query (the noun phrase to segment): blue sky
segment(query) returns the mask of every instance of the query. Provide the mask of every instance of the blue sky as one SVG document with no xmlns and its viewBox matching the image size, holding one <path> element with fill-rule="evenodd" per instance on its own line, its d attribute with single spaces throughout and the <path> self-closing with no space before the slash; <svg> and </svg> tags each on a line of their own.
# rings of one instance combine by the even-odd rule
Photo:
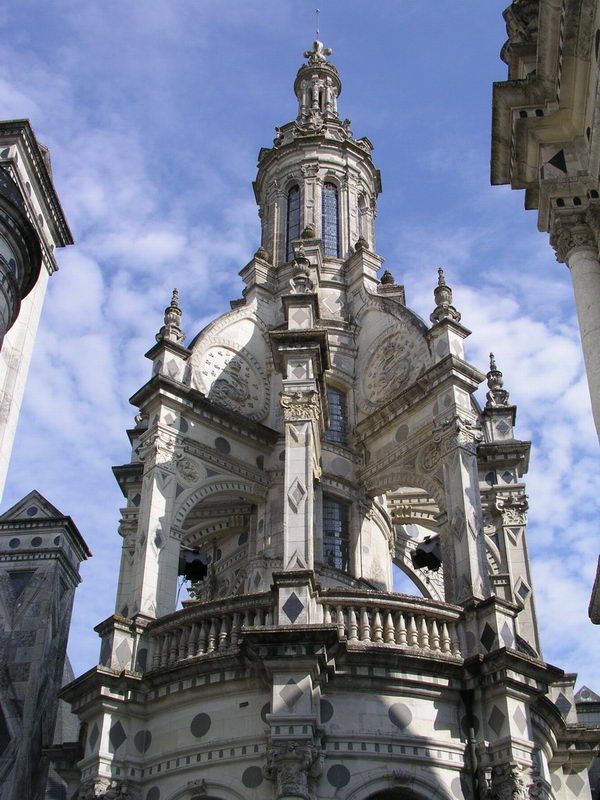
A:
<svg viewBox="0 0 600 800">
<path fill-rule="evenodd" d="M 55 182 L 77 244 L 59 253 L 60 271 L 51 280 L 2 507 L 7 508 L 34 487 L 75 520 L 95 555 L 82 569 L 69 648 L 76 673 L 96 664 L 99 643 L 92 627 L 113 612 L 121 540 L 116 531 L 122 497 L 109 468 L 130 460 L 126 433 L 135 412 L 126 399 L 150 377 L 150 363 L 142 356 L 152 345 L 173 286 L 179 287 L 188 339 L 242 291 L 238 273 L 259 245 L 259 224 L 251 187 L 259 148 L 271 144 L 275 128 L 296 116 L 293 79 L 314 36 L 314 5 L 300 0 L 229 1 L 197 0 L 23 0 L 0 12 L 0 117 L 29 117 L 40 140 L 51 148 Z M 506 78 L 498 53 L 506 37 L 501 13 L 506 1 L 380 0 L 369 7 L 354 0 L 321 0 L 321 34 L 343 79 L 340 114 L 351 118 L 354 135 L 370 137 L 383 183 L 377 218 L 377 248 L 399 283 L 405 283 L 408 304 L 428 318 L 438 265 L 444 267 L 465 325 L 474 332 L 467 341 L 469 360 L 486 371 L 488 351 L 493 350 L 518 410 L 517 436 L 535 442 L 528 484 L 530 507 L 529 541 L 545 657 L 599 691 L 598 633 L 586 616 L 597 555 L 598 442 L 591 420 L 567 268 L 557 263 L 544 235 L 537 232 L 535 212 L 524 212 L 522 193 L 489 186 L 491 83 Z"/>
</svg>

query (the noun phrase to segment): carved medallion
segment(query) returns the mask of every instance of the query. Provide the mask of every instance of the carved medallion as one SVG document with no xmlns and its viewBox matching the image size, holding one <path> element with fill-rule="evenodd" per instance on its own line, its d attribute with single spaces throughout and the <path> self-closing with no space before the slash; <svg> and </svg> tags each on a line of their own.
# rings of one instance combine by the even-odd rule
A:
<svg viewBox="0 0 600 800">
<path fill-rule="evenodd" d="M 192 355 L 193 384 L 217 404 L 238 412 L 252 419 L 261 420 L 268 414 L 268 388 L 267 381 L 257 360 L 245 348 L 229 343 L 212 344 L 200 354 Z"/>
<path fill-rule="evenodd" d="M 425 342 L 406 326 L 394 326 L 389 328 L 369 347 L 369 351 L 362 356 L 365 366 L 360 387 L 359 404 L 367 411 L 373 410 L 381 406 L 397 393 L 411 385 L 423 368 L 429 365 L 429 354 Z"/>
</svg>

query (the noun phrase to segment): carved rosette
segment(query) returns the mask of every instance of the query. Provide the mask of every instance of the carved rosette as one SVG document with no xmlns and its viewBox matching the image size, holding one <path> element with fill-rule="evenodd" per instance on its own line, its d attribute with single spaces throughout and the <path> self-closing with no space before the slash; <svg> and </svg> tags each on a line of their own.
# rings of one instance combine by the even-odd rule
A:
<svg viewBox="0 0 600 800">
<path fill-rule="evenodd" d="M 298 392 L 282 393 L 280 396 L 280 403 L 283 410 L 284 420 L 290 422 L 318 420 L 320 413 L 320 400 L 317 392 L 313 390 L 306 392 Z"/>
<path fill-rule="evenodd" d="M 194 461 L 189 456 L 180 455 L 176 457 L 176 463 L 177 471 L 179 474 L 186 482 L 193 483 L 198 481 L 200 474 L 198 467 Z"/>
<path fill-rule="evenodd" d="M 277 782 L 277 798 L 292 796 L 306 800 L 314 800 L 315 796 L 310 787 L 310 779 L 319 777 L 322 770 L 322 756 L 320 748 L 311 743 L 288 742 L 270 747 L 267 752 L 267 760 L 265 770 L 266 777 Z"/>
<path fill-rule="evenodd" d="M 446 455 L 458 448 L 462 448 L 472 454 L 476 453 L 477 446 L 484 436 L 476 420 L 457 414 L 445 418 L 434 428 L 432 437 L 434 444 L 439 444 L 441 456 Z"/>
</svg>

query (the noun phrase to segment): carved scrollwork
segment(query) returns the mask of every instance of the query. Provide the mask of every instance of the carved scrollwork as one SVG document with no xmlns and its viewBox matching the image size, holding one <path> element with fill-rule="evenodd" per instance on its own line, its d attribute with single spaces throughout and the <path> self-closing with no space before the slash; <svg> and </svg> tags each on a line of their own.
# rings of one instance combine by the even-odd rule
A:
<svg viewBox="0 0 600 800">
<path fill-rule="evenodd" d="M 318 419 L 320 412 L 320 403 L 318 393 L 314 391 L 283 393 L 280 396 L 280 403 L 282 407 L 285 421 L 302 421 Z"/>
<path fill-rule="evenodd" d="M 525 525 L 527 522 L 528 501 L 526 495 L 512 495 L 505 498 L 499 497 L 496 499 L 495 508 L 501 515 L 502 519 L 502 524 L 506 526 Z"/>
</svg>

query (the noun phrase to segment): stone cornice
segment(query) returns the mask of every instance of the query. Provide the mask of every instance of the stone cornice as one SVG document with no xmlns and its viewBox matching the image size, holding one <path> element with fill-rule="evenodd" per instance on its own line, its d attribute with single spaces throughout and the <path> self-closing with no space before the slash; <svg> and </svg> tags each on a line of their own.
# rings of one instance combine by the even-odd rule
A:
<svg viewBox="0 0 600 800">
<path fill-rule="evenodd" d="M 175 395 L 179 399 L 192 411 L 202 418 L 204 422 L 212 423 L 216 428 L 224 428 L 237 434 L 244 438 L 249 437 L 268 447 L 275 443 L 280 433 L 260 423 L 250 420 L 238 412 L 219 406 L 197 390 L 171 379 L 164 375 L 156 374 L 128 400 L 132 405 L 140 407 L 165 394 Z"/>
</svg>

